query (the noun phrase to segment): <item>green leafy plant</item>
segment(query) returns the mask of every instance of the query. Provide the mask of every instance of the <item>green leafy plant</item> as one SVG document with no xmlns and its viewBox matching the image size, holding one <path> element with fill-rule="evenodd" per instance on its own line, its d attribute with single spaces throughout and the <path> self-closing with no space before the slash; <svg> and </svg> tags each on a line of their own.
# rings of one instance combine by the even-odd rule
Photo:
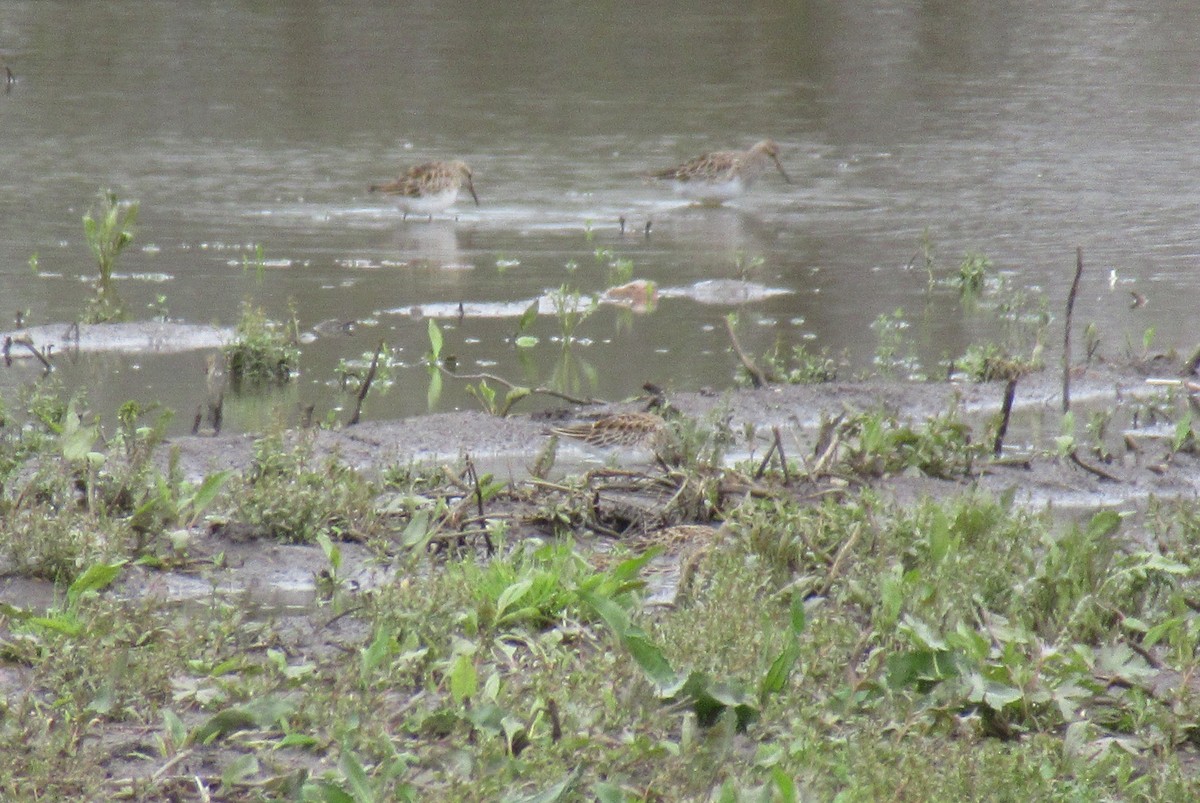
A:
<svg viewBox="0 0 1200 803">
<path fill-rule="evenodd" d="M 804 343 L 789 347 L 780 341 L 776 343 L 773 350 L 763 355 L 759 361 L 759 368 L 770 381 L 791 384 L 817 384 L 836 381 L 838 373 L 838 361 L 830 356 L 827 349 L 823 349 L 818 353 L 809 352 Z M 752 379 L 744 366 L 740 366 L 737 376 L 738 384 L 747 385 L 752 384 Z"/>
<path fill-rule="evenodd" d="M 556 317 L 559 324 L 562 342 L 565 346 L 575 341 L 575 333 L 580 325 L 595 312 L 598 306 L 598 301 L 594 298 L 585 302 L 578 291 L 564 285 L 549 293 L 549 297 L 554 308 Z"/>
<path fill-rule="evenodd" d="M 976 295 L 982 292 L 985 286 L 991 264 L 990 260 L 984 255 L 972 252 L 968 252 L 960 263 L 957 275 L 957 285 L 961 295 Z"/>
<path fill-rule="evenodd" d="M 286 325 L 269 319 L 261 308 L 245 301 L 235 334 L 235 340 L 222 348 L 234 390 L 264 385 L 277 385 L 287 383 L 298 367 L 300 353 L 297 345 L 299 341 L 298 324 L 295 317 Z"/>
<path fill-rule="evenodd" d="M 278 437 L 270 437 L 256 442 L 254 463 L 234 493 L 234 510 L 239 521 L 261 529 L 266 536 L 285 542 L 313 543 L 323 534 L 331 539 L 344 539 L 351 536 L 364 537 L 372 528 L 376 519 L 372 505 L 373 487 L 351 468 L 335 459 L 315 459 L 309 446 L 302 443 L 286 451 Z"/>
<path fill-rule="evenodd" d="M 890 314 L 881 314 L 870 326 L 876 331 L 879 341 L 873 361 L 880 373 L 886 377 L 890 377 L 901 371 L 907 376 L 911 377 L 917 373 L 919 365 L 904 334 L 910 324 L 905 320 L 903 310 L 899 309 Z"/>
<path fill-rule="evenodd" d="M 121 202 L 113 191 L 108 190 L 101 192 L 99 202 L 83 216 L 84 233 L 98 270 L 96 294 L 90 302 L 84 316 L 85 322 L 94 323 L 125 319 L 125 312 L 113 282 L 113 273 L 118 258 L 133 238 L 139 205 L 137 201 Z"/>
</svg>

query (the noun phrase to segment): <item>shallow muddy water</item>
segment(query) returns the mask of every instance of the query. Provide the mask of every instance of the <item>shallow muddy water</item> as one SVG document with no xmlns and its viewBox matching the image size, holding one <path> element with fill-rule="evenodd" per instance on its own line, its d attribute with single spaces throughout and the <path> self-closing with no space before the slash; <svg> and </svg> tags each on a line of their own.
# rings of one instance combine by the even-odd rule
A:
<svg viewBox="0 0 1200 803">
<path fill-rule="evenodd" d="M 721 318 L 740 310 L 744 346 L 759 353 L 778 340 L 846 353 L 855 370 L 868 368 L 881 340 L 871 321 L 898 308 L 927 371 L 998 329 L 987 310 L 963 309 L 952 290 L 930 290 L 920 253 L 926 230 L 941 274 L 952 272 L 966 251 L 981 252 L 1018 287 L 1045 294 L 1056 317 L 1067 293 L 1077 244 L 1088 262 L 1076 320 L 1098 322 L 1104 347 L 1116 353 L 1154 326 L 1157 347 L 1192 347 L 1198 220 L 1200 18 L 1187 3 L 1160 2 L 1132 9 L 1109 4 L 679 3 L 622 6 L 486 4 L 151 3 L 135 0 L 100 4 L 28 2 L 0 6 L 0 53 L 17 79 L 0 98 L 0 314 L 39 324 L 75 320 L 85 303 L 92 266 L 79 220 L 103 186 L 142 203 L 136 241 L 118 266 L 120 293 L 136 318 L 231 326 L 248 298 L 283 319 L 292 300 L 305 330 L 326 319 L 361 321 L 353 335 L 323 335 L 303 347 L 301 382 L 277 400 L 230 399 L 225 426 L 250 430 L 299 406 L 314 405 L 319 418 L 335 403 L 334 367 L 387 341 L 396 351 L 395 387 L 367 401 L 368 418 L 394 418 L 427 410 L 425 307 L 523 303 L 567 282 L 586 295 L 604 290 L 612 259 L 632 260 L 632 277 L 654 281 L 665 291 L 655 311 L 639 315 L 605 305 L 581 325 L 567 369 L 581 393 L 619 399 L 649 380 L 674 389 L 728 386 L 734 367 Z M 167 355 L 99 355 L 60 360 L 61 373 L 108 413 L 130 397 L 179 410 L 175 429 L 186 429 L 204 393 L 204 352 Z M 689 207 L 638 175 L 714 148 L 745 148 L 766 135 L 778 140 L 792 185 L 768 173 L 748 195 L 719 209 Z M 549 383 L 561 364 L 557 322 L 548 314 L 533 327 L 540 345 L 517 353 L 514 317 L 446 317 L 446 345 L 465 371 L 485 370 L 528 383 Z M 481 204 L 461 203 L 431 223 L 401 215 L 366 187 L 422 160 L 454 157 L 470 162 Z M 740 279 L 791 292 L 746 302 L 688 292 L 700 281 Z M 37 369 L 27 362 L 0 372 L 0 388 L 31 380 Z M 476 402 L 450 384 L 438 409 L 471 408 Z M 246 270 L 261 246 L 265 269 Z M 1130 291 L 1148 300 L 1131 310 Z"/>
</svg>

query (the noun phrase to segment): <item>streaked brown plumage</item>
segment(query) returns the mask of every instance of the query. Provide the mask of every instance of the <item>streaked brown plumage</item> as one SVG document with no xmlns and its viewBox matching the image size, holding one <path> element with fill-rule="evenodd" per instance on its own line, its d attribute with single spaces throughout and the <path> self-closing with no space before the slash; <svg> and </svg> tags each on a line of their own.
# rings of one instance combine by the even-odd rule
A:
<svg viewBox="0 0 1200 803">
<path fill-rule="evenodd" d="M 465 183 L 475 202 L 479 206 L 479 201 L 473 186 L 471 168 L 461 160 L 428 162 L 411 168 L 392 181 L 369 186 L 369 191 L 391 195 L 406 220 L 408 213 L 427 214 L 431 220 L 433 214 L 444 210 L 456 202 L 461 187 Z"/>
<path fill-rule="evenodd" d="M 773 140 L 767 139 L 759 142 L 746 151 L 717 151 L 704 154 L 677 166 L 652 172 L 651 178 L 670 182 L 678 193 L 704 203 L 720 203 L 738 196 L 748 189 L 759 176 L 773 164 L 787 182 L 792 182 L 779 160 L 779 147 Z"/>
<path fill-rule="evenodd" d="M 661 416 L 647 412 L 627 412 L 607 415 L 589 422 L 551 428 L 553 433 L 579 440 L 592 446 L 608 447 L 617 446 L 635 447 L 640 446 L 652 446 L 665 430 L 667 424 Z"/>
</svg>

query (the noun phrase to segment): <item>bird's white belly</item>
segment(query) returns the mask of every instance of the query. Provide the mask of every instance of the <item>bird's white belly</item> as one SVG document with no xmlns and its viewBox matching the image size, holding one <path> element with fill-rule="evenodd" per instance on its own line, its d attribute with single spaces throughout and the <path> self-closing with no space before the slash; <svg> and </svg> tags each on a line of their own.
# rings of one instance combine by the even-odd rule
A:
<svg viewBox="0 0 1200 803">
<path fill-rule="evenodd" d="M 395 200 L 398 207 L 407 214 L 431 215 L 442 211 L 455 203 L 458 195 L 458 188 L 451 188 L 435 192 L 423 194 L 419 196 L 396 196 Z"/>
<path fill-rule="evenodd" d="M 705 203 L 720 203 L 740 196 L 746 190 L 746 184 L 740 176 L 728 180 L 716 181 L 681 181 L 677 180 L 672 182 L 675 192 L 687 198 Z"/>
</svg>

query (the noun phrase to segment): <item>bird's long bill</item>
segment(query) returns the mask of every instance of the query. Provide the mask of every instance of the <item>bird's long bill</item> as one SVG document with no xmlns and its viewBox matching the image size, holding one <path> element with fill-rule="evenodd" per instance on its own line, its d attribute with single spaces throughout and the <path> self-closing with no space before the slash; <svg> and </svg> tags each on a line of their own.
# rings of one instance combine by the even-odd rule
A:
<svg viewBox="0 0 1200 803">
<path fill-rule="evenodd" d="M 778 170 L 788 184 L 792 183 L 791 179 L 782 166 L 780 162 L 777 157 L 772 157 L 773 160 Z"/>
<path fill-rule="evenodd" d="M 380 192 L 384 194 L 396 194 L 400 192 L 402 187 L 401 182 L 393 181 L 380 184 L 370 185 L 368 189 L 369 192 Z"/>
<path fill-rule="evenodd" d="M 470 192 L 477 206 L 479 206 L 479 200 L 473 187 L 473 183 L 471 178 L 469 175 L 467 178 L 467 185 Z"/>
</svg>

